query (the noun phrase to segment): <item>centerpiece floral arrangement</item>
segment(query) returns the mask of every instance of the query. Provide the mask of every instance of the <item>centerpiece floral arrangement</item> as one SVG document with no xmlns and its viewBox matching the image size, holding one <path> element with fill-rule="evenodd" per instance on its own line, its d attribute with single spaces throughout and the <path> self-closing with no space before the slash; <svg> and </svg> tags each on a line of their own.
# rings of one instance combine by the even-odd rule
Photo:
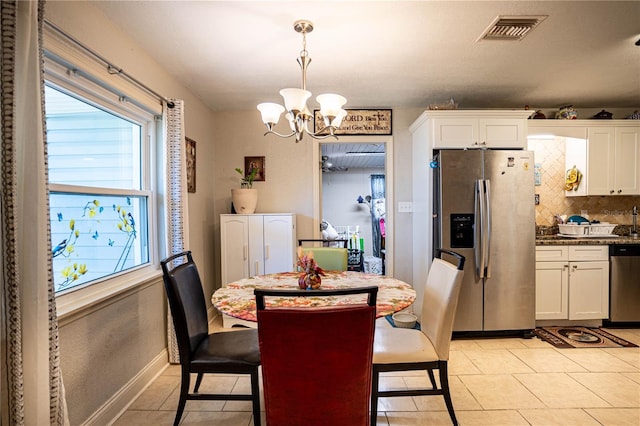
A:
<svg viewBox="0 0 640 426">
<path fill-rule="evenodd" d="M 298 247 L 297 260 L 297 265 L 300 271 L 302 272 L 298 280 L 298 284 L 301 289 L 318 289 L 321 285 L 321 276 L 325 276 L 324 270 L 317 264 L 313 258 L 313 253 L 309 252 L 307 253 L 303 253 L 302 247 Z"/>
</svg>

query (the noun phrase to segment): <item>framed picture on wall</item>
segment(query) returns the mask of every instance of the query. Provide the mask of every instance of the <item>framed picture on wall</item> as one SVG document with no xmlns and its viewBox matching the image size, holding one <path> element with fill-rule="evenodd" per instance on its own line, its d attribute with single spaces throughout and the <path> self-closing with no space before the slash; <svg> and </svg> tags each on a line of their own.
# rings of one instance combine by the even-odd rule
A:
<svg viewBox="0 0 640 426">
<path fill-rule="evenodd" d="M 265 181 L 265 159 L 264 155 L 259 157 L 244 157 L 244 165 L 245 175 L 250 174 L 252 170 L 257 168 L 258 170 L 256 177 L 253 181 Z"/>
<path fill-rule="evenodd" d="M 196 142 L 186 137 L 186 161 L 187 183 L 187 189 L 189 193 L 196 193 Z"/>
</svg>

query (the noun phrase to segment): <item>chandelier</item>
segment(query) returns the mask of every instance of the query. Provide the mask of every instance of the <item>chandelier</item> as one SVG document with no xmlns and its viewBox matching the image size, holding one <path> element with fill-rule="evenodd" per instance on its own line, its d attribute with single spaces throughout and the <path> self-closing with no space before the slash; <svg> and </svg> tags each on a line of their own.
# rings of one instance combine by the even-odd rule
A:
<svg viewBox="0 0 640 426">
<path fill-rule="evenodd" d="M 331 136 L 337 138 L 334 132 L 340 125 L 347 113 L 342 107 L 347 101 L 345 97 L 335 94 L 321 94 L 315 98 L 320 105 L 320 112 L 325 126 L 315 133 L 309 130 L 309 123 L 313 117 L 306 104 L 312 93 L 306 90 L 306 70 L 311 61 L 306 46 L 306 34 L 313 30 L 313 24 L 306 20 L 299 20 L 294 23 L 294 30 L 303 36 L 303 47 L 297 60 L 300 66 L 302 74 L 302 88 L 287 88 L 280 90 L 280 94 L 283 98 L 285 106 L 270 102 L 257 105 L 257 109 L 261 112 L 262 120 L 267 128 L 267 132 L 263 135 L 272 134 L 285 138 L 295 136 L 296 143 L 304 138 L 305 133 L 316 139 L 323 139 Z M 286 110 L 285 117 L 288 121 L 292 132 L 288 134 L 280 134 L 273 130 L 279 120 L 280 116 Z"/>
</svg>

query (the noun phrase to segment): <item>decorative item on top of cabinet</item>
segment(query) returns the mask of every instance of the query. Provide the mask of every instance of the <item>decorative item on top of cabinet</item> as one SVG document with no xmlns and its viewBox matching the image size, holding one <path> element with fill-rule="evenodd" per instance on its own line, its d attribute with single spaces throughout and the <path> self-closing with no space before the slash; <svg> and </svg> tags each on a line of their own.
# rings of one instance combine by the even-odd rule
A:
<svg viewBox="0 0 640 426">
<path fill-rule="evenodd" d="M 610 112 L 603 110 L 601 110 L 601 111 L 593 116 L 593 119 L 611 119 L 613 118 L 613 114 Z"/>
<path fill-rule="evenodd" d="M 577 119 L 577 112 L 573 107 L 573 105 L 568 105 L 566 106 L 560 107 L 556 114 L 555 118 L 558 119 Z"/>
<path fill-rule="evenodd" d="M 241 188 L 232 188 L 232 198 L 233 208 L 236 213 L 245 214 L 254 214 L 257 204 L 258 196 L 257 189 L 252 188 L 253 182 L 257 177 L 260 170 L 258 167 L 251 167 L 247 172 L 243 172 L 239 167 L 234 170 L 242 176 L 241 184 Z"/>
</svg>

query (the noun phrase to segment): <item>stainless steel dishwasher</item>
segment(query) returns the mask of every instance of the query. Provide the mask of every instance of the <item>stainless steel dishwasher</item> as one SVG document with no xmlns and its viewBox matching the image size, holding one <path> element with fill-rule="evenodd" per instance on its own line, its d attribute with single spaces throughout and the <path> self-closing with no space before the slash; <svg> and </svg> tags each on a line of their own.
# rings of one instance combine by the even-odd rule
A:
<svg viewBox="0 0 640 426">
<path fill-rule="evenodd" d="M 640 244 L 614 244 L 610 246 L 610 259 L 611 263 L 610 274 L 610 322 L 633 322 L 640 321 Z"/>
</svg>

